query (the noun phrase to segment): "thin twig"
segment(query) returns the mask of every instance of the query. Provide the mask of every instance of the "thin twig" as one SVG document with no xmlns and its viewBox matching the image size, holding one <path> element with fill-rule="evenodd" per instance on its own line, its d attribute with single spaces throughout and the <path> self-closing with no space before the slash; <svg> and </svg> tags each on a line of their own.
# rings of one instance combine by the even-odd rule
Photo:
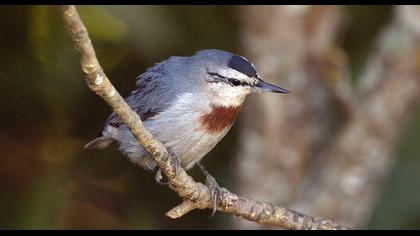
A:
<svg viewBox="0 0 420 236">
<path fill-rule="evenodd" d="M 131 131 L 138 141 L 153 157 L 157 164 L 168 179 L 171 188 L 178 193 L 178 195 L 184 199 L 183 203 L 168 212 L 166 215 L 172 218 L 178 218 L 194 209 L 203 209 L 211 207 L 210 200 L 210 190 L 204 185 L 195 181 L 181 168 L 175 169 L 175 161 L 162 144 L 153 138 L 152 134 L 145 128 L 137 113 L 131 110 L 131 109 L 111 83 L 98 62 L 97 58 L 86 28 L 80 18 L 74 5 L 60 7 L 65 21 L 71 32 L 74 43 L 81 56 L 81 66 L 83 71 L 86 75 L 86 82 L 91 90 L 101 97 L 110 105 L 114 112 L 120 116 L 122 120 Z M 221 197 L 221 202 L 218 210 L 224 212 L 250 220 L 258 223 L 274 225 L 288 229 L 348 229 L 329 220 L 318 219 L 281 207 L 275 206 L 271 204 L 257 201 L 238 196 L 222 188 Z"/>
</svg>

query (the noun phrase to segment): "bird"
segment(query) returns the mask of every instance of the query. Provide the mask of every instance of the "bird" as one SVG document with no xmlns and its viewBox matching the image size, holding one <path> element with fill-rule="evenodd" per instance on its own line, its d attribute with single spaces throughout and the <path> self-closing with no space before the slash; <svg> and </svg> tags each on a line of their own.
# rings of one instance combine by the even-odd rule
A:
<svg viewBox="0 0 420 236">
<path fill-rule="evenodd" d="M 212 191 L 212 199 L 213 215 L 217 207 L 219 188 L 218 184 L 201 163 L 202 158 L 214 148 L 228 132 L 234 123 L 247 95 L 254 93 L 269 92 L 288 94 L 288 90 L 266 82 L 261 79 L 254 65 L 245 57 L 229 52 L 217 49 L 203 49 L 190 56 L 172 56 L 167 59 L 153 65 L 136 78 L 136 88 L 125 100 L 132 109 L 139 114 L 141 120 L 154 137 L 161 142 L 176 159 L 179 166 L 188 170 L 197 164 L 206 177 L 206 183 Z M 154 171 L 157 166 L 150 154 L 142 147 L 118 115 L 114 112 L 107 119 L 99 136 L 86 144 L 84 149 L 103 149 L 115 142 L 119 144 L 119 149 L 128 159 L 146 169 Z M 161 172 L 158 167 L 155 179 L 160 184 Z"/>
</svg>

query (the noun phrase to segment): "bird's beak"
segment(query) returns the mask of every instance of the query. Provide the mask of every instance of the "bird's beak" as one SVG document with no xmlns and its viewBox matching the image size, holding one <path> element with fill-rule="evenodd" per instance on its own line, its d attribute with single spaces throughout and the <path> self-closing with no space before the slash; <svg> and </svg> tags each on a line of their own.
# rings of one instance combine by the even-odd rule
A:
<svg viewBox="0 0 420 236">
<path fill-rule="evenodd" d="M 255 91 L 258 92 L 269 92 L 282 93 L 287 94 L 290 92 L 287 90 L 282 88 L 275 85 L 270 84 L 260 79 L 258 79 L 258 81 L 256 85 L 255 86 Z"/>
</svg>

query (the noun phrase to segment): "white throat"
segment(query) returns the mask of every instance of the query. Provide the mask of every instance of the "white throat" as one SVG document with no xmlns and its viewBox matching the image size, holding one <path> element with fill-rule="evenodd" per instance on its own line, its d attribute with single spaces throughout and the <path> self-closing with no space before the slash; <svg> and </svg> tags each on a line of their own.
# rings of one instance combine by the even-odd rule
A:
<svg viewBox="0 0 420 236">
<path fill-rule="evenodd" d="M 232 106 L 236 107 L 242 105 L 247 95 L 251 92 L 250 89 L 246 88 L 242 88 L 229 86 L 221 83 L 212 83 L 209 88 L 210 92 L 209 97 L 210 101 L 215 105 L 218 105 L 226 107 Z"/>
</svg>

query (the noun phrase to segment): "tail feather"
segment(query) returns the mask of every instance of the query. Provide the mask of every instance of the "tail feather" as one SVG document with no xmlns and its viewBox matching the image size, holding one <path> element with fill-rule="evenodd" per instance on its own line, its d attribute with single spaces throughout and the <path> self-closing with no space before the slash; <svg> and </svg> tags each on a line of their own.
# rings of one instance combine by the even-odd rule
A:
<svg viewBox="0 0 420 236">
<path fill-rule="evenodd" d="M 84 146 L 85 149 L 102 149 L 108 147 L 114 140 L 112 138 L 102 137 L 104 136 L 100 137 L 99 137 L 91 141 Z"/>
</svg>

